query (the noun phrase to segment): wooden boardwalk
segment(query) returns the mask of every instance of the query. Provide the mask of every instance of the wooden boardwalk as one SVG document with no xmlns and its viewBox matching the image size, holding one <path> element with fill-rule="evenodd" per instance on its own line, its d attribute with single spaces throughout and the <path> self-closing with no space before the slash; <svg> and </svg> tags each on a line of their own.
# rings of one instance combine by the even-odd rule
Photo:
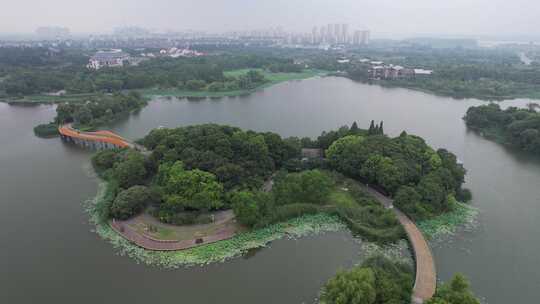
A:
<svg viewBox="0 0 540 304">
<path fill-rule="evenodd" d="M 393 206 L 393 200 L 370 187 L 362 185 L 363 189 L 374 197 L 387 208 L 392 208 L 402 226 L 406 232 L 409 242 L 411 245 L 413 250 L 416 269 L 415 283 L 413 288 L 412 301 L 413 304 L 420 304 L 432 298 L 436 290 L 436 271 L 433 256 L 430 248 L 422 233 L 412 221 L 403 213 Z"/>
</svg>

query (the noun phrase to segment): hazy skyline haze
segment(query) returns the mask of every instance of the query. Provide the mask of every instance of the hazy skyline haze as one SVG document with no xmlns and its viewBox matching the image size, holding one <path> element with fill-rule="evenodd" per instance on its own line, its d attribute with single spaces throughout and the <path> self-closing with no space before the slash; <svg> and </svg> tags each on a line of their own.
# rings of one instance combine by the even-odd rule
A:
<svg viewBox="0 0 540 304">
<path fill-rule="evenodd" d="M 72 32 L 109 32 L 115 27 L 135 25 L 153 29 L 220 31 L 257 29 L 281 26 L 288 31 L 310 31 L 311 27 L 329 23 L 349 23 L 352 28 L 368 28 L 374 32 L 401 35 L 423 34 L 434 33 L 452 35 L 506 35 L 517 34 L 540 35 L 539 25 L 540 1 L 528 0 L 457 0 L 449 1 L 415 0 L 400 1 L 390 0 L 278 0 L 271 1 L 253 0 L 230 0 L 226 1 L 210 0 L 191 1 L 177 0 L 155 0 L 151 1 L 133 0 L 94 0 L 90 2 L 77 0 L 49 0 L 45 1 L 29 0 L 10 1 L 1 0 L 3 9 L 0 18 L 0 33 L 30 33 L 40 26 L 64 26 L 70 28 Z"/>
</svg>

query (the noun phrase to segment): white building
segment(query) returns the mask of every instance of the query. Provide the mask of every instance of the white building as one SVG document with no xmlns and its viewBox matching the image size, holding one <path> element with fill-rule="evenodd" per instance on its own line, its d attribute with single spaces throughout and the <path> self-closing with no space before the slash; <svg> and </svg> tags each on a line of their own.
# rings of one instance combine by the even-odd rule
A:
<svg viewBox="0 0 540 304">
<path fill-rule="evenodd" d="M 112 50 L 108 50 L 98 51 L 95 55 L 90 58 L 87 68 L 92 69 L 99 69 L 103 67 L 119 67 L 123 66 L 125 62 L 129 62 L 130 58 L 130 55 L 126 53 L 119 49 L 114 49 Z"/>
</svg>

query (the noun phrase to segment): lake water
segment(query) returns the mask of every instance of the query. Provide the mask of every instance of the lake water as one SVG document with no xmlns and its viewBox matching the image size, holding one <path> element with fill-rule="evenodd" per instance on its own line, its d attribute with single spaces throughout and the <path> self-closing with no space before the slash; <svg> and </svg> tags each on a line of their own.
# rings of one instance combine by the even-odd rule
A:
<svg viewBox="0 0 540 304">
<path fill-rule="evenodd" d="M 39 139 L 33 135 L 32 126 L 53 119 L 55 109 L 51 106 L 19 107 L 0 103 L 0 239 L 3 245 L 0 254 L 0 303 L 83 303 L 106 302 L 156 303 L 176 301 L 183 303 L 311 303 L 323 283 L 340 267 L 349 267 L 358 260 L 359 246 L 346 232 L 332 233 L 295 240 L 281 240 L 247 258 L 240 258 L 221 264 L 177 270 L 164 270 L 137 264 L 127 257 L 117 256 L 111 246 L 92 232 L 81 202 L 96 195 L 97 181 L 89 175 L 89 151 L 65 144 L 58 139 Z M 540 287 L 540 224 L 540 159 L 507 148 L 467 131 L 461 119 L 469 106 L 483 103 L 476 100 L 458 100 L 401 89 L 390 89 L 356 83 L 347 79 L 330 77 L 283 83 L 248 96 L 213 100 L 193 101 L 159 98 L 140 111 L 108 127 L 124 136 L 133 139 L 142 137 L 150 130 L 160 126 L 171 127 L 210 122 L 228 124 L 260 131 L 270 130 L 285 136 L 316 136 L 324 131 L 357 121 L 360 127 L 368 127 L 370 120 L 384 120 L 385 131 L 394 137 L 403 130 L 423 137 L 433 146 L 447 148 L 457 154 L 468 170 L 467 185 L 475 195 L 472 204 L 481 209 L 479 228 L 471 232 L 464 232 L 435 246 L 434 253 L 440 280 L 448 280 L 454 272 L 463 272 L 471 279 L 475 292 L 490 304 L 535 303 L 537 298 L 533 291 Z M 527 104 L 528 100 L 503 101 L 502 106 Z"/>
</svg>

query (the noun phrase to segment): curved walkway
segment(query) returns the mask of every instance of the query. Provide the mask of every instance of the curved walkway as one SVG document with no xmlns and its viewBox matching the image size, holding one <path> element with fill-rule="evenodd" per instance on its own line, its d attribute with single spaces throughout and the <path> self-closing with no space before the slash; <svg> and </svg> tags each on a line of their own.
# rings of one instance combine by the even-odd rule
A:
<svg viewBox="0 0 540 304">
<path fill-rule="evenodd" d="M 431 250 L 421 231 L 417 227 L 406 215 L 399 210 L 393 207 L 393 200 L 370 187 L 362 185 L 363 189 L 374 197 L 387 208 L 392 208 L 402 226 L 406 232 L 408 238 L 413 250 L 416 267 L 416 274 L 412 297 L 412 303 L 416 304 L 420 304 L 432 298 L 436 290 L 436 271 L 434 261 Z"/>
<path fill-rule="evenodd" d="M 156 239 L 147 234 L 138 232 L 133 228 L 129 226 L 128 222 L 124 221 L 118 221 L 113 219 L 110 223 L 111 228 L 124 238 L 140 247 L 150 250 L 159 251 L 170 251 L 181 250 L 212 243 L 232 238 L 237 232 L 234 227 L 223 227 L 211 235 L 206 236 L 199 238 L 187 240 L 164 240 Z"/>
<path fill-rule="evenodd" d="M 71 139 L 85 142 L 90 143 L 100 143 L 106 145 L 111 145 L 115 147 L 126 148 L 135 148 L 134 144 L 114 133 L 109 131 L 105 131 L 85 132 L 74 129 L 71 124 L 67 124 L 59 126 L 58 130 L 61 136 L 66 137 Z"/>
</svg>

